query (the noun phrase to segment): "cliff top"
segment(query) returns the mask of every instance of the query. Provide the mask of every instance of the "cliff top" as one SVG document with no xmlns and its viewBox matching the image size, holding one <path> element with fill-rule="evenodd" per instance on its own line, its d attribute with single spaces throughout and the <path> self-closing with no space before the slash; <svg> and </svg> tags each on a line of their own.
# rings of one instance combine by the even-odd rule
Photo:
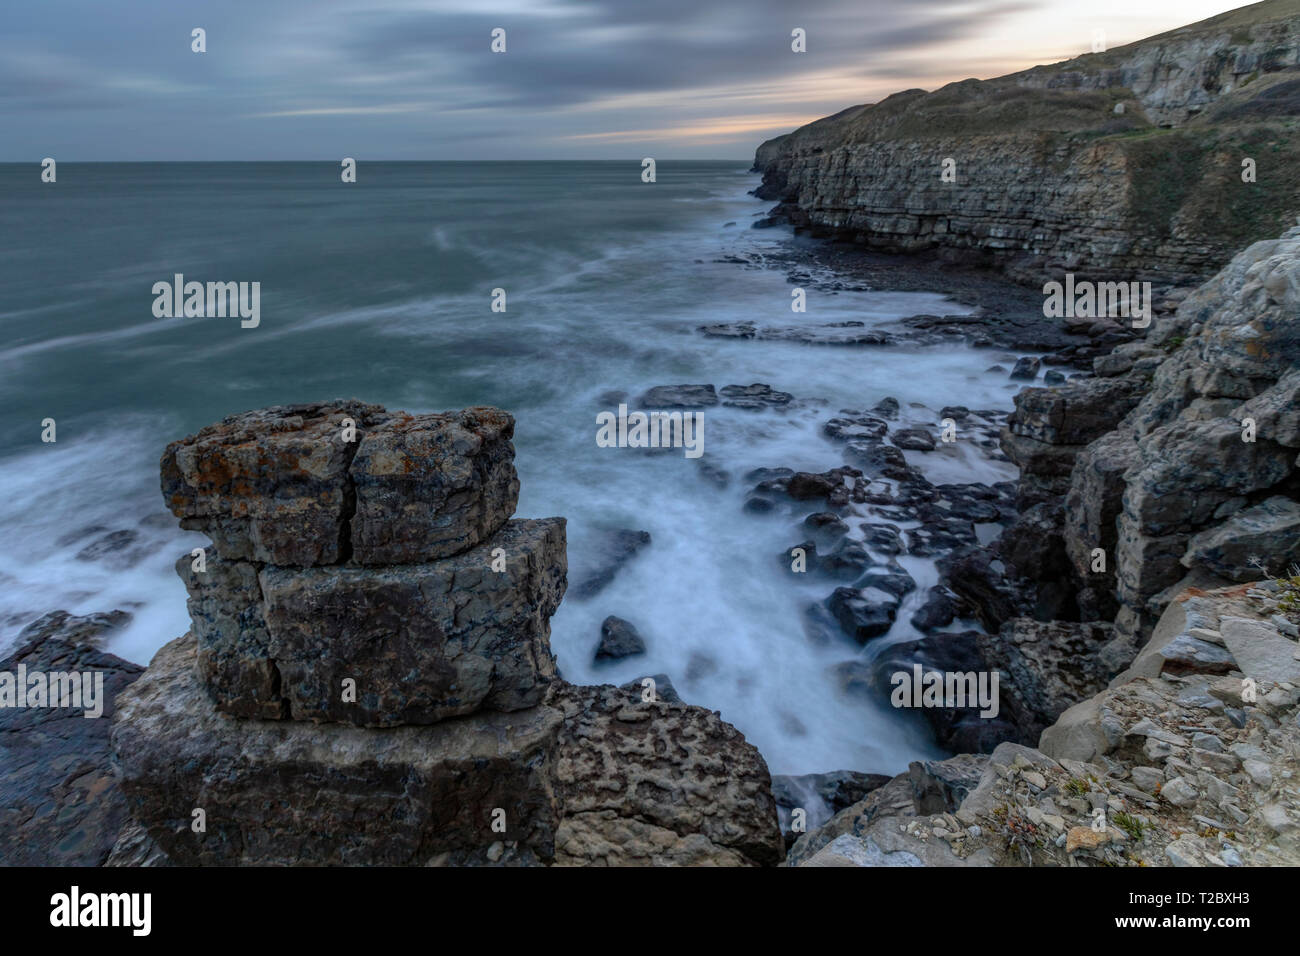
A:
<svg viewBox="0 0 1300 956">
<path fill-rule="evenodd" d="M 965 79 L 931 92 L 915 89 L 894 94 L 879 102 L 851 107 L 760 145 L 756 166 L 775 150 L 821 147 L 904 138 L 927 139 L 1033 131 L 1129 135 L 1194 123 L 1300 116 L 1300 0 L 1268 0 L 1100 53 L 1091 53 L 988 80 Z"/>
</svg>

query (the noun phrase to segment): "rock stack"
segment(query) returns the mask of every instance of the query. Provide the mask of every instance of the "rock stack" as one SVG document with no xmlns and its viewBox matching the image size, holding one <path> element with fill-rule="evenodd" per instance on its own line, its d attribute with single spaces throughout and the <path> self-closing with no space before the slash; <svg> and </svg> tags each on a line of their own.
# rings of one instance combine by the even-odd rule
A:
<svg viewBox="0 0 1300 956">
<path fill-rule="evenodd" d="M 113 734 L 114 758 L 136 822 L 170 861 L 187 864 L 672 863 L 773 863 L 782 846 L 766 767 L 756 750 L 715 714 L 636 690 L 573 687 L 557 679 L 548 626 L 566 588 L 565 519 L 511 520 L 518 497 L 510 414 L 486 407 L 412 416 L 352 401 L 264 409 L 234 416 L 168 447 L 162 459 L 163 496 L 184 527 L 209 534 L 214 546 L 177 562 L 189 592 L 192 632 L 162 648 L 140 680 L 120 698 Z"/>
</svg>

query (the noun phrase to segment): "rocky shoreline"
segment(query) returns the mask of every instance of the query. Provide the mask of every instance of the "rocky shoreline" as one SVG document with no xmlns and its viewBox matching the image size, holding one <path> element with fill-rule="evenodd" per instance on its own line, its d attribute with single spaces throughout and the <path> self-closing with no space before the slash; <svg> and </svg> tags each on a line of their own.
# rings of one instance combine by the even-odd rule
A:
<svg viewBox="0 0 1300 956">
<path fill-rule="evenodd" d="M 963 737 L 950 709 L 934 710 L 936 732 L 960 750 L 993 751 L 991 760 L 975 754 L 916 764 L 793 845 L 787 865 L 1277 865 L 1299 860 L 1300 791 L 1292 784 L 1300 741 L 1299 607 L 1290 578 L 1300 554 L 1300 506 L 1296 505 L 1298 318 L 1300 311 L 1300 227 L 1275 240 L 1253 244 L 1134 341 L 1094 360 L 1094 374 L 1052 387 L 1023 389 L 999 440 L 1020 469 L 1014 522 L 990 545 L 961 548 L 945 559 L 952 594 L 973 606 L 984 632 L 934 634 L 911 654 L 892 649 L 864 679 L 877 682 L 913 663 L 942 674 L 992 668 L 1001 673 L 1006 722 Z M 1097 809 L 1115 823 L 1093 827 Z"/>
<path fill-rule="evenodd" d="M 101 721 L 63 720 L 73 734 L 34 739 L 17 724 L 0 729 L 32 750 L 5 790 L 43 793 L 54 747 L 79 759 L 96 800 L 73 794 L 74 818 L 34 814 L 9 828 L 45 863 L 54 844 L 76 849 L 66 862 L 155 865 L 175 863 L 412 862 L 460 865 L 739 864 L 786 865 L 1265 865 L 1300 860 L 1294 766 L 1300 741 L 1300 612 L 1282 571 L 1300 556 L 1295 485 L 1300 229 L 1247 249 L 1176 308 L 1063 382 L 1020 390 L 1013 414 L 945 407 L 961 439 L 1018 464 L 1021 480 L 999 486 L 933 484 L 907 459 L 942 451 L 931 430 L 901 420 L 897 402 L 837 412 L 825 425 L 847 462 L 820 474 L 774 469 L 752 476 L 751 510 L 804 515 L 806 567 L 830 592 L 808 615 L 810 640 L 855 637 L 868 650 L 894 626 L 901 599 L 916 587 L 896 555 L 937 558 L 941 577 L 909 622 L 921 634 L 841 669 L 845 691 L 888 699 L 891 674 L 997 671 L 1001 710 L 990 720 L 975 706 L 925 709 L 936 738 L 959 756 L 917 763 L 897 778 L 849 770 L 771 779 L 760 754 L 715 714 L 680 702 L 663 674 L 648 699 L 643 686 L 573 687 L 555 674 L 545 623 L 566 589 L 562 522 L 511 519 L 518 485 L 508 444 L 514 422 L 496 409 L 413 417 L 356 402 L 268 409 L 225 421 L 169 448 L 162 466 L 166 502 L 185 522 L 214 539 L 201 574 L 188 554 L 177 565 L 190 590 L 194 632 L 164 647 L 147 671 L 100 653 L 119 690 L 112 772 Z M 49 616 L 5 663 L 87 658 L 116 619 Z M 583 584 L 596 592 L 649 540 L 627 531 L 610 542 L 608 567 Z M 356 813 L 382 799 L 405 824 L 357 828 Z M 613 617 L 599 645 L 616 658 L 637 638 Z M 468 632 L 438 621 L 440 601 L 472 609 Z M 663 388 L 654 404 L 720 399 L 699 389 Z M 520 575 L 494 586 L 493 557 L 523 558 Z M 403 624 L 376 659 L 372 634 L 392 613 Z M 772 390 L 750 385 L 727 396 L 769 407 Z M 347 704 L 330 691 L 350 676 L 368 691 Z M 355 448 L 333 440 L 347 418 L 357 429 Z M 198 808 L 212 827 L 198 839 L 187 824 Z M 434 807 L 469 807 L 466 819 L 440 819 Z M 996 539 L 981 544 L 975 525 L 1003 527 Z M 498 835 L 489 826 L 497 807 L 512 825 Z M 474 766 L 501 785 L 478 790 Z M 1254 441 L 1242 442 L 1242 420 L 1255 419 Z"/>
</svg>

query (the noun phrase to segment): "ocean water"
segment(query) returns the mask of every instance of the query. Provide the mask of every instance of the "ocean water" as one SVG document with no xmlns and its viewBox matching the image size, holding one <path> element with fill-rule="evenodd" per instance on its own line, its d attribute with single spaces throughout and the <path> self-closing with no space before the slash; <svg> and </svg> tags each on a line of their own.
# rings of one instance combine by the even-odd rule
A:
<svg viewBox="0 0 1300 956">
<path fill-rule="evenodd" d="M 0 650 L 35 616 L 60 607 L 78 614 L 123 607 L 135 616 L 109 649 L 139 663 L 187 628 L 184 589 L 171 568 L 177 556 L 207 539 L 177 529 L 158 491 L 158 459 L 166 443 L 234 412 L 272 404 L 351 396 L 415 412 L 491 403 L 515 414 L 520 517 L 567 516 L 572 584 L 609 528 L 645 529 L 653 542 L 593 600 L 566 600 L 553 620 L 552 644 L 565 677 L 576 682 L 623 682 L 664 671 L 686 700 L 719 711 L 761 749 L 774 774 L 848 769 L 898 773 L 911 760 L 940 754 L 918 716 L 842 694 L 830 672 L 835 664 L 875 654 L 847 638 L 818 646 L 804 634 L 803 609 L 835 586 L 789 576 L 777 556 L 805 538 L 797 514 L 744 512 L 745 471 L 763 466 L 822 471 L 843 462 L 819 427 L 840 408 L 865 408 L 894 395 L 908 417 L 929 422 L 944 404 L 1011 409 L 1005 377 L 983 373 L 993 357 L 958 345 L 871 349 L 712 339 L 695 331 L 701 324 L 741 320 L 784 325 L 856 320 L 874 323 L 922 312 L 957 313 L 963 308 L 935 293 L 810 292 L 807 314 L 793 315 L 786 272 L 716 260 L 738 254 L 761 262 L 789 233 L 749 228 L 769 205 L 746 194 L 758 181 L 740 162 L 660 162 L 656 184 L 641 183 L 639 162 L 361 163 L 357 184 L 342 184 L 332 163 L 59 164 L 57 184 L 41 184 L 37 164 L 0 166 Z M 663 383 L 755 384 L 791 391 L 799 404 L 785 412 L 713 408 L 705 414 L 704 457 L 597 447 L 596 415 Z M 177 273 L 199 281 L 260 281 L 261 325 L 245 330 L 237 318 L 154 318 L 152 285 Z M 998 481 L 1015 473 L 964 446 L 908 457 L 940 481 Z M 647 655 L 598 668 L 592 661 L 602 619 L 613 613 L 634 623 L 648 643 Z M 885 644 L 915 635 L 905 622 L 936 576 L 931 560 L 901 558 L 918 583 Z M 507 312 L 491 312 L 492 289 L 506 289 Z M 722 488 L 702 473 L 705 464 L 732 475 Z M 42 421 L 56 421 L 57 442 L 42 443 Z"/>
</svg>

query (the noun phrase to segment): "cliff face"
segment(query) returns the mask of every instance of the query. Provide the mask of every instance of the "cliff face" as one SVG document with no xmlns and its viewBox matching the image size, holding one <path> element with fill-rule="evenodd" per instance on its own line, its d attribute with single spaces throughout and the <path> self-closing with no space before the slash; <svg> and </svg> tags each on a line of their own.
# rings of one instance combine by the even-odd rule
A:
<svg viewBox="0 0 1300 956">
<path fill-rule="evenodd" d="M 1268 0 L 1158 37 L 988 81 L 964 80 L 928 94 L 918 89 L 897 94 L 877 104 L 853 107 L 760 145 L 754 167 L 764 175 L 757 196 L 781 201 L 774 213 L 815 235 L 848 239 L 889 252 L 932 250 L 994 264 L 1025 280 L 1063 272 L 1183 283 L 1206 277 L 1246 243 L 1279 233 L 1300 211 L 1300 8 L 1295 0 Z M 1256 182 L 1243 182 L 1243 159 L 1254 159 Z M 954 182 L 941 179 L 946 158 L 953 161 Z"/>
<path fill-rule="evenodd" d="M 1296 463 L 1300 439 L 1300 230 L 1297 226 L 1276 239 L 1254 243 L 1185 299 L 1175 314 L 1155 320 L 1145 341 L 1124 345 L 1095 362 L 1096 378 L 1073 381 L 1057 389 L 1026 389 L 1016 397 L 1016 409 L 1002 435 L 1003 450 L 1022 468 L 1021 495 L 1034 504 L 1025 514 L 1042 546 L 1060 552 L 1060 564 L 1071 569 L 1081 618 L 1116 620 L 1116 644 L 1110 651 L 1112 670 L 1127 664 L 1177 591 L 1199 580 L 1221 583 L 1258 580 L 1268 571 L 1279 576 L 1300 559 L 1300 507 L 1295 500 L 1300 481 Z"/>
</svg>

